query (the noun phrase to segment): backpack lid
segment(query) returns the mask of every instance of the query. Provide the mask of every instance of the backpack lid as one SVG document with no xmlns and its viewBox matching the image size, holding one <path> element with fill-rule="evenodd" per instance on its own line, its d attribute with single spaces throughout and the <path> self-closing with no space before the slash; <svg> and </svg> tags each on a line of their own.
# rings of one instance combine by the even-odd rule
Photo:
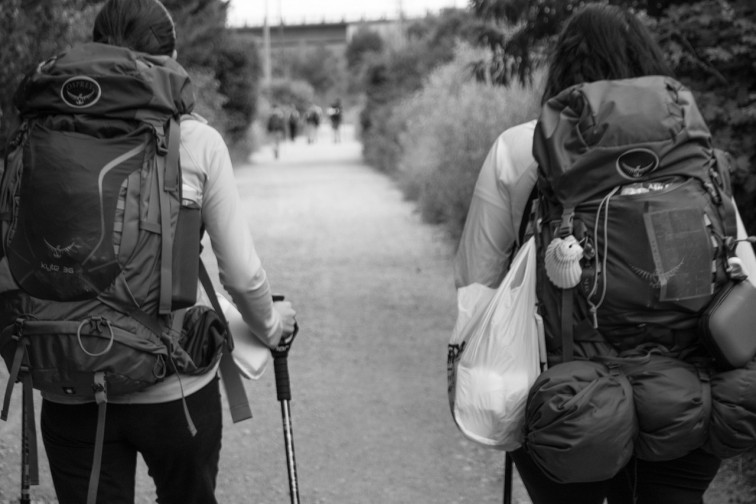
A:
<svg viewBox="0 0 756 504">
<path fill-rule="evenodd" d="M 661 76 L 649 76 L 640 78 L 583 83 L 568 88 L 549 100 L 543 107 L 534 132 L 533 154 L 539 165 L 539 177 L 545 180 L 562 207 L 573 207 L 582 202 L 602 196 L 614 187 L 664 176 L 694 176 L 704 179 L 712 157 L 711 136 L 690 91 L 672 78 Z"/>
<path fill-rule="evenodd" d="M 189 76 L 182 66 L 169 56 L 157 56 L 138 52 L 122 47 L 98 43 L 85 43 L 74 47 L 42 63 L 25 77 L 14 96 L 14 103 L 22 115 L 58 113 L 70 113 L 96 115 L 125 119 L 133 119 L 163 123 L 168 116 L 190 113 L 194 105 L 194 95 Z"/>
</svg>

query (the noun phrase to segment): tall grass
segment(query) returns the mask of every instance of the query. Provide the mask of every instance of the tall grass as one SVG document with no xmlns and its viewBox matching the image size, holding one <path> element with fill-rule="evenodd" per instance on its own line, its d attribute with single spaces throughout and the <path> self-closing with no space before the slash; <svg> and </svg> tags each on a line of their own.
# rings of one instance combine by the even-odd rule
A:
<svg viewBox="0 0 756 504">
<path fill-rule="evenodd" d="M 392 121 L 401 130 L 399 141 L 401 148 L 396 175 L 399 184 L 407 198 L 416 201 L 424 221 L 444 226 L 453 240 L 458 239 L 466 217 L 478 172 L 494 140 L 507 128 L 537 117 L 540 97 L 538 87 L 515 85 L 505 88 L 475 82 L 470 73 L 470 62 L 481 58 L 481 50 L 460 45 L 454 61 L 433 72 L 422 90 L 394 107 Z M 534 82 L 541 81 L 539 73 Z"/>
</svg>

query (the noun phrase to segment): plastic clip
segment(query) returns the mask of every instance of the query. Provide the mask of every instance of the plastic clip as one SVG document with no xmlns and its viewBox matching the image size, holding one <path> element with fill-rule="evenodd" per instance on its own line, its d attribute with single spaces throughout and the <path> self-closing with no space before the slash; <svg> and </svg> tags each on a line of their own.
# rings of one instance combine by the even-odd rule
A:
<svg viewBox="0 0 756 504">
<path fill-rule="evenodd" d="M 568 207 L 563 209 L 561 220 L 558 232 L 558 236 L 562 238 L 571 235 L 573 231 L 574 207 Z"/>
</svg>

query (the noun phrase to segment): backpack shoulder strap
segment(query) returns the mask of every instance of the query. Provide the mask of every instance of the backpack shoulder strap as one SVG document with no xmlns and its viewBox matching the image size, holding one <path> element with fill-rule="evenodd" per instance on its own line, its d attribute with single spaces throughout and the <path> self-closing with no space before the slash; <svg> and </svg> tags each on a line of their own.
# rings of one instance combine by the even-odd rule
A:
<svg viewBox="0 0 756 504">
<path fill-rule="evenodd" d="M 164 316 L 171 312 L 173 279 L 172 274 L 172 247 L 174 238 L 171 229 L 171 224 L 181 202 L 181 173 L 179 163 L 180 125 L 176 118 L 172 117 L 169 122 L 169 130 L 167 134 L 167 151 L 164 156 L 158 155 L 158 163 L 164 165 L 158 167 L 159 198 L 161 223 L 161 271 L 159 313 Z"/>
<path fill-rule="evenodd" d="M 531 191 L 526 202 L 518 231 L 518 247 L 524 243 L 527 237 L 534 233 L 534 229 L 530 226 L 533 222 L 533 202 L 539 197 L 538 184 L 536 183 Z"/>
<path fill-rule="evenodd" d="M 515 244 L 512 248 L 507 261 L 508 269 L 514 259 L 517 252 L 525 242 L 527 238 L 531 236 L 534 232 L 533 217 L 533 203 L 537 198 L 539 194 L 536 183 L 531 191 L 525 204 L 517 235 L 515 238 Z"/>
<path fill-rule="evenodd" d="M 732 198 L 732 191 L 730 169 L 732 162 L 730 156 L 727 152 L 720 149 L 714 149 L 714 163 L 709 170 L 710 186 L 708 189 L 722 221 L 725 235 L 725 240 L 735 240 L 737 237 L 737 224 L 735 203 Z M 734 246 L 732 252 L 734 255 Z"/>
</svg>

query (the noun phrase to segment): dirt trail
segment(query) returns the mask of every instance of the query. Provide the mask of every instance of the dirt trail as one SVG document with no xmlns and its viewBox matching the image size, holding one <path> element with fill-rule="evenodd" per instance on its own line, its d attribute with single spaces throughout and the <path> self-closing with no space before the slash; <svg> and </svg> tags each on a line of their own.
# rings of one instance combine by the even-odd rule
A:
<svg viewBox="0 0 756 504">
<path fill-rule="evenodd" d="M 301 333 L 290 355 L 293 394 L 292 413 L 302 501 L 306 503 L 501 503 L 502 454 L 480 450 L 461 438 L 450 418 L 446 393 L 446 344 L 454 319 L 455 300 L 450 268 L 451 248 L 438 231 L 422 223 L 389 180 L 360 163 L 360 146 L 347 128 L 341 144 L 334 144 L 326 130 L 315 145 L 301 141 L 284 145 L 279 161 L 263 151 L 251 166 L 238 168 L 237 176 L 256 243 L 275 290 L 286 294 L 297 306 Z M 248 491 L 252 502 L 287 502 L 287 483 L 280 414 L 275 398 L 271 372 L 263 380 L 248 387 L 256 418 L 247 424 L 227 428 L 218 495 L 222 502 L 243 502 L 239 497 Z"/>
</svg>

